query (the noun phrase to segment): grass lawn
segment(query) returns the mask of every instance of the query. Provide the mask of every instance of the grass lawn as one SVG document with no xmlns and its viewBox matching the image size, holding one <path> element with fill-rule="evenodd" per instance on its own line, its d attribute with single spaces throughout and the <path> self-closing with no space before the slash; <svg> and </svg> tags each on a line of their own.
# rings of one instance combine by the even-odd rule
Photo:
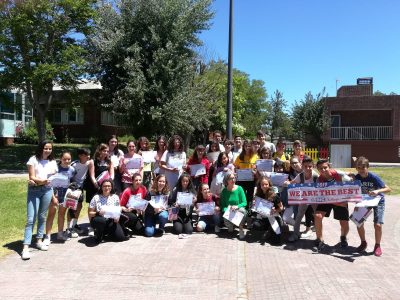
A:
<svg viewBox="0 0 400 300">
<path fill-rule="evenodd" d="M 2 226 L 0 226 L 0 258 L 16 249 L 18 250 L 22 249 L 22 242 L 26 220 L 26 208 L 27 186 L 27 179 L 16 178 L 8 179 L 1 178 L 0 181 L 0 218 Z M 52 233 L 57 232 L 57 214 L 53 224 Z M 85 202 L 80 216 L 86 215 L 87 207 Z M 36 225 L 33 233 L 36 234 Z"/>
<path fill-rule="evenodd" d="M 368 170 L 378 175 L 384 182 L 387 185 L 392 189 L 391 195 L 400 195 L 400 187 L 396 185 L 400 182 L 400 168 L 394 167 L 381 167 L 379 168 L 371 168 Z M 340 169 L 347 172 L 355 172 L 357 171 L 353 168 L 354 169 Z"/>
</svg>

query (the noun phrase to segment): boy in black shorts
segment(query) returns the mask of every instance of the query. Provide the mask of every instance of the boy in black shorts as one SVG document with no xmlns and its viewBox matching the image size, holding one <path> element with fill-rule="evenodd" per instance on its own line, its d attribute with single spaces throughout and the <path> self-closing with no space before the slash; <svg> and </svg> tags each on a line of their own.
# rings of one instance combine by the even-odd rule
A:
<svg viewBox="0 0 400 300">
<path fill-rule="evenodd" d="M 323 238 L 323 230 L 322 221 L 325 216 L 329 218 L 332 209 L 334 213 L 334 219 L 339 220 L 340 225 L 341 227 L 340 244 L 341 247 L 347 247 L 348 245 L 346 237 L 349 231 L 349 218 L 348 203 L 338 203 L 336 204 L 319 204 L 316 209 L 314 217 L 315 226 L 317 239 L 316 238 L 315 244 L 317 247 L 318 251 L 322 250 L 325 245 Z M 318 182 L 338 182 L 349 181 L 352 179 L 344 173 L 339 173 L 335 170 L 330 168 L 328 160 L 322 159 L 317 162 L 317 169 L 320 174 L 318 178 Z"/>
</svg>

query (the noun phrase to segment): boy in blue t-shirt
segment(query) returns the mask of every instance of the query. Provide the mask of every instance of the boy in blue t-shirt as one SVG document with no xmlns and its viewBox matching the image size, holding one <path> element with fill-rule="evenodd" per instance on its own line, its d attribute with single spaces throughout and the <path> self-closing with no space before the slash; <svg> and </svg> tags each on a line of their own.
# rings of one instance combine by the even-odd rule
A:
<svg viewBox="0 0 400 300">
<path fill-rule="evenodd" d="M 391 191 L 391 190 L 388 186 L 384 184 L 380 177 L 375 174 L 368 171 L 369 165 L 369 160 L 362 156 L 357 159 L 355 163 L 358 174 L 355 175 L 355 179 L 361 181 L 361 186 L 362 194 L 368 194 L 371 196 L 381 196 L 381 199 L 376 207 L 373 207 L 374 213 L 375 242 L 374 255 L 378 257 L 382 255 L 382 250 L 380 245 L 382 234 L 382 229 L 385 205 L 385 199 L 383 193 L 387 193 Z M 367 247 L 367 241 L 366 243 L 364 224 L 357 228 L 361 241 L 360 245 L 357 249 L 358 252 L 363 252 Z"/>
</svg>

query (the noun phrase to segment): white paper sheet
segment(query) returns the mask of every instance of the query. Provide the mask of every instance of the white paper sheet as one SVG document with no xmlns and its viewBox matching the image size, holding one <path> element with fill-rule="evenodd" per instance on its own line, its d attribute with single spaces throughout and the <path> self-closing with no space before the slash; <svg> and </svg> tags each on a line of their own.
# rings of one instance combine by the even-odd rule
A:
<svg viewBox="0 0 400 300">
<path fill-rule="evenodd" d="M 199 216 L 214 215 L 215 213 L 215 203 L 213 202 L 205 202 L 203 203 L 198 203 L 197 206 L 197 212 Z"/>
<path fill-rule="evenodd" d="M 239 226 L 244 217 L 244 215 L 241 211 L 237 210 L 231 210 L 231 206 L 228 206 L 224 214 L 223 215 L 224 218 L 228 220 L 232 223 L 237 226 Z"/>
<path fill-rule="evenodd" d="M 260 159 L 256 161 L 256 167 L 258 171 L 262 171 L 271 172 L 273 171 L 273 163 L 274 161 L 270 159 Z"/>
<path fill-rule="evenodd" d="M 67 188 L 70 182 L 68 177 L 60 173 L 58 173 L 49 177 L 48 179 L 50 182 L 49 186 L 56 187 Z"/>
<path fill-rule="evenodd" d="M 379 195 L 375 197 L 372 197 L 368 195 L 364 194 L 362 196 L 363 200 L 355 205 L 357 207 L 374 207 L 378 205 L 380 200 L 381 200 L 381 196 Z"/>
<path fill-rule="evenodd" d="M 138 169 L 140 169 L 141 165 L 141 163 L 142 159 L 140 158 L 132 158 L 128 160 L 126 164 L 126 168 L 129 170 Z"/>
<path fill-rule="evenodd" d="M 270 201 L 261 198 L 256 196 L 255 199 L 255 203 L 253 208 L 251 209 L 254 211 L 265 217 L 271 215 L 271 210 L 273 206 L 273 203 Z"/>
<path fill-rule="evenodd" d="M 253 174 L 252 169 L 238 169 L 236 170 L 237 174 L 237 181 L 253 181 L 254 179 L 254 178 Z"/>
<path fill-rule="evenodd" d="M 351 214 L 350 218 L 356 225 L 358 227 L 362 226 L 362 225 L 367 219 L 371 214 L 373 210 L 371 207 L 358 207 L 356 211 L 356 208 L 352 214 Z"/>
<path fill-rule="evenodd" d="M 193 199 L 194 195 L 191 193 L 178 192 L 177 195 L 177 199 L 176 203 L 179 205 L 184 206 L 189 206 L 193 204 Z"/>
<path fill-rule="evenodd" d="M 150 163 L 155 162 L 156 151 L 142 151 L 142 156 L 144 163 Z"/>
<path fill-rule="evenodd" d="M 154 208 L 161 209 L 166 209 L 168 204 L 168 196 L 164 195 L 158 195 L 156 196 L 152 196 L 150 202 L 149 200 L 149 204 Z"/>
<path fill-rule="evenodd" d="M 114 206 L 104 205 L 106 206 L 102 206 L 101 209 L 104 213 L 103 217 L 104 216 L 106 218 L 116 219 L 120 217 L 121 213 L 121 207 L 119 206 Z"/>
<path fill-rule="evenodd" d="M 127 205 L 128 208 L 132 208 L 136 210 L 143 211 L 147 208 L 148 202 L 147 200 L 142 199 L 140 194 L 136 194 L 138 195 L 133 195 L 130 197 L 128 202 Z"/>
<path fill-rule="evenodd" d="M 204 165 L 202 164 L 193 164 L 195 165 L 190 165 L 190 170 L 191 176 L 195 176 L 194 177 L 206 174 L 206 169 Z"/>
</svg>

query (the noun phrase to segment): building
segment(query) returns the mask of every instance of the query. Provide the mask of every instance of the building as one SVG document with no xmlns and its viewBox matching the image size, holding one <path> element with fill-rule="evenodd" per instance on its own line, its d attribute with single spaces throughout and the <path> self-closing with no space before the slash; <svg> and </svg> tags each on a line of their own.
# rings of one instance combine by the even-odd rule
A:
<svg viewBox="0 0 400 300">
<path fill-rule="evenodd" d="M 400 95 L 395 95 L 373 96 L 373 78 L 359 78 L 356 85 L 350 86 L 342 86 L 337 92 L 337 97 L 326 97 L 326 108 L 331 120 L 331 125 L 328 131 L 326 131 L 323 137 L 324 144 L 330 144 L 331 150 L 331 160 L 335 154 L 345 156 L 347 161 L 349 154 L 351 157 L 366 156 L 370 161 L 377 162 L 400 162 Z"/>
<path fill-rule="evenodd" d="M 83 82 L 78 85 L 79 94 L 72 94 L 58 86 L 53 87 L 54 94 L 52 103 L 47 115 L 49 121 L 53 128 L 57 142 L 88 142 L 92 138 L 102 141 L 112 134 L 120 135 L 129 134 L 129 128 L 120 124 L 112 113 L 101 108 L 99 102 L 102 89 L 100 83 L 87 82 Z M 0 100 L 0 134 L 3 144 L 11 144 L 18 135 L 18 131 L 29 123 L 32 119 L 32 110 L 25 96 L 14 91 L 6 95 L 8 100 L 4 101 Z"/>
<path fill-rule="evenodd" d="M 15 138 L 18 134 L 19 131 L 32 121 L 33 112 L 29 102 L 24 95 L 20 93 L 19 94 L 17 90 L 13 90 L 8 93 L 1 93 L 0 96 L 0 144 L 8 145 L 13 143 Z"/>
</svg>

